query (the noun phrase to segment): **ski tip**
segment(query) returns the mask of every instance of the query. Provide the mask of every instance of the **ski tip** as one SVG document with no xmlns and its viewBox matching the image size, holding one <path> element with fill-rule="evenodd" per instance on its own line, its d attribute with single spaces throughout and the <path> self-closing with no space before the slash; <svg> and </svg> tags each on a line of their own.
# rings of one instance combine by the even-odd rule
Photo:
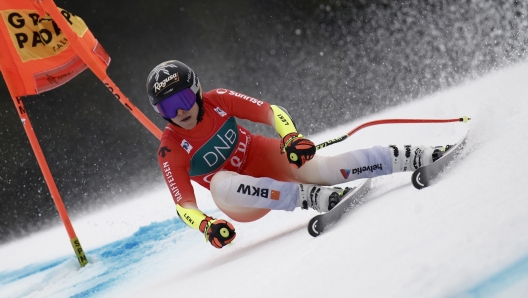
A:
<svg viewBox="0 0 528 298">
<path fill-rule="evenodd" d="M 317 217 L 312 218 L 309 223 L 308 226 L 308 231 L 311 236 L 316 237 L 320 235 L 320 228 L 318 224 L 319 224 L 319 216 L 315 216 Z"/>
<path fill-rule="evenodd" d="M 412 176 L 412 182 L 414 187 L 418 189 L 422 189 L 428 186 L 430 184 L 426 181 L 422 181 L 421 173 L 422 172 L 417 170 L 417 171 L 414 172 Z"/>
</svg>

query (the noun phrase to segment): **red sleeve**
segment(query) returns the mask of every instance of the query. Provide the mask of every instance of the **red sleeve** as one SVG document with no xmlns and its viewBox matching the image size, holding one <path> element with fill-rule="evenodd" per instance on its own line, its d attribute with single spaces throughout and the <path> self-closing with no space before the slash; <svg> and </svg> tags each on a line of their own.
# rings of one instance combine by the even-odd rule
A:
<svg viewBox="0 0 528 298">
<path fill-rule="evenodd" d="M 271 125 L 270 120 L 273 116 L 273 112 L 270 107 L 270 104 L 259 99 L 251 97 L 235 91 L 224 89 L 215 89 L 207 92 L 207 96 L 213 97 L 227 112 L 238 118 L 260 123 Z"/>
<path fill-rule="evenodd" d="M 188 156 L 182 147 L 178 146 L 171 138 L 162 138 L 158 153 L 158 161 L 162 171 L 165 180 L 175 203 L 182 205 L 185 203 L 193 204 L 196 208 L 196 199 L 189 175 L 190 163 Z"/>
</svg>

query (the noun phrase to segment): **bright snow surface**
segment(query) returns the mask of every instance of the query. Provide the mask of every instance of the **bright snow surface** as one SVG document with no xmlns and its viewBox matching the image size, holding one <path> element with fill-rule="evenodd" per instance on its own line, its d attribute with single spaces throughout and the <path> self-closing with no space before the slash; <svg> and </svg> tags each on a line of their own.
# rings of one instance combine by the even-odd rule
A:
<svg viewBox="0 0 528 298">
<path fill-rule="evenodd" d="M 58 227 L 0 246 L 0 297 L 319 297 L 528 297 L 528 178 L 525 172 L 528 162 L 528 64 L 520 64 L 457 87 L 344 125 L 310 137 L 317 143 L 339 136 L 367 121 L 388 118 L 456 118 L 466 115 L 473 119 L 468 123 L 383 125 L 363 129 L 344 142 L 321 150 L 320 154 L 333 155 L 350 150 L 388 144 L 413 144 L 442 145 L 454 143 L 469 130 L 467 146 L 456 166 L 450 168 L 429 188 L 417 191 L 410 182 L 411 173 L 402 173 L 373 179 L 373 187 L 364 204 L 354 209 L 317 239 L 307 233 L 306 224 L 316 211 L 273 211 L 261 220 L 251 223 L 235 223 L 237 237 L 233 244 L 219 250 L 206 243 L 200 233 L 185 227 L 176 215 L 172 199 L 165 185 L 157 185 L 127 202 L 83 218 L 73 218 L 73 225 L 91 263 L 80 270 L 64 228 Z M 224 218 L 213 203 L 207 190 L 195 185 L 200 207 L 204 212 L 219 218 Z"/>
</svg>

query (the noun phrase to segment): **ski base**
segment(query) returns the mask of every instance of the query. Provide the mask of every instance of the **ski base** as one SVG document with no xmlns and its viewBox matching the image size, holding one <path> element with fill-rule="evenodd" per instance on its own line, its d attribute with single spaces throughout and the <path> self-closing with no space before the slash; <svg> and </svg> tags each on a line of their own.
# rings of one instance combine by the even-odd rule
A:
<svg viewBox="0 0 528 298">
<path fill-rule="evenodd" d="M 412 176 L 412 182 L 415 188 L 420 189 L 424 188 L 430 185 L 431 181 L 437 177 L 459 154 L 464 147 L 466 142 L 467 134 L 463 138 L 445 153 L 442 157 L 431 164 L 422 167 L 415 170 Z"/>
<path fill-rule="evenodd" d="M 311 236 L 316 237 L 320 235 L 329 224 L 337 222 L 348 209 L 352 203 L 356 203 L 370 190 L 371 182 L 371 178 L 367 179 L 355 188 L 349 193 L 330 211 L 316 216 L 311 219 L 308 225 L 308 231 Z"/>
</svg>

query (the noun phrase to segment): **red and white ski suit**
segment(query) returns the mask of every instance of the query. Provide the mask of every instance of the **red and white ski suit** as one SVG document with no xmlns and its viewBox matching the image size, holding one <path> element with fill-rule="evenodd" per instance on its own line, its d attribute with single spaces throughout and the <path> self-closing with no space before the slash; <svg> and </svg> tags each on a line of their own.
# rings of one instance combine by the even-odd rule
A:
<svg viewBox="0 0 528 298">
<path fill-rule="evenodd" d="M 372 177 L 393 173 L 389 148 L 380 146 L 369 149 L 358 150 L 332 157 L 324 157 L 316 156 L 299 169 L 290 166 L 285 155 L 280 152 L 280 139 L 269 138 L 259 135 L 253 135 L 246 129 L 236 123 L 235 117 L 273 126 L 273 111 L 267 102 L 226 89 L 215 89 L 203 94 L 204 119 L 189 131 L 171 123 L 167 125 L 164 131 L 158 153 L 159 163 L 175 203 L 184 206 L 196 207 L 196 200 L 191 180 L 212 191 L 213 198 L 220 209 L 233 219 L 239 221 L 250 221 L 261 217 L 271 209 L 292 210 L 296 207 L 297 183 L 311 183 L 323 185 L 332 185 L 360 178 Z M 211 185 L 214 176 L 216 181 Z"/>
</svg>

